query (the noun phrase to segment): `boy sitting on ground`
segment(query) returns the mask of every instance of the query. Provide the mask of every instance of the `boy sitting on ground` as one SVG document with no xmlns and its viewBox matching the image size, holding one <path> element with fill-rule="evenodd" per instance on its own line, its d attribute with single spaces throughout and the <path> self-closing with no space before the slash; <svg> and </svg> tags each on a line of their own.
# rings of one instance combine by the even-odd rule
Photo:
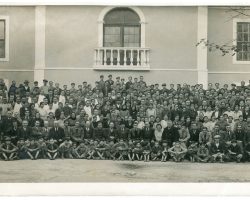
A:
<svg viewBox="0 0 250 200">
<path fill-rule="evenodd" d="M 166 162 L 168 155 L 168 145 L 167 141 L 163 141 L 162 144 L 162 155 L 161 162 Z"/>
<path fill-rule="evenodd" d="M 134 155 L 135 157 L 134 152 L 134 144 L 132 140 L 130 139 L 128 142 L 128 157 L 130 161 L 133 161 L 134 159 Z"/>
<path fill-rule="evenodd" d="M 94 154 L 97 152 L 95 150 L 96 146 L 93 140 L 91 139 L 87 148 L 87 155 L 86 153 L 87 159 L 94 159 Z"/>
<path fill-rule="evenodd" d="M 2 144 L 1 149 L 2 155 L 5 161 L 13 160 L 17 158 L 17 150 L 18 150 L 16 146 L 12 143 L 11 144 L 11 139 L 12 138 L 6 137 L 5 142 Z"/>
<path fill-rule="evenodd" d="M 135 158 L 139 161 L 143 160 L 142 159 L 142 147 L 140 143 L 141 142 L 137 142 L 135 147 L 134 150 Z"/>
<path fill-rule="evenodd" d="M 153 161 L 157 161 L 160 160 L 160 159 L 162 155 L 162 148 L 159 143 L 159 142 L 156 141 L 153 146 L 151 150 L 151 158 Z"/>
<path fill-rule="evenodd" d="M 239 161 L 240 163 L 243 156 L 241 149 L 242 148 L 238 145 L 236 140 L 232 140 L 231 143 L 231 144 L 228 149 L 227 152 L 228 150 L 229 161 L 235 161 L 239 163 Z"/>
<path fill-rule="evenodd" d="M 209 153 L 209 149 L 207 148 L 205 143 L 201 143 L 198 149 L 197 153 L 197 157 L 196 157 L 198 162 L 200 162 L 204 163 L 208 162 L 210 158 Z"/>
<path fill-rule="evenodd" d="M 73 158 L 72 153 L 72 142 L 70 141 L 70 137 L 66 137 L 64 142 L 60 144 L 59 149 L 59 153 L 60 151 L 61 157 L 62 159 L 67 158 L 73 159 L 71 158 Z"/>
<path fill-rule="evenodd" d="M 17 158 L 20 159 L 26 159 L 27 157 L 26 151 L 26 147 L 25 142 L 23 138 L 20 138 L 18 142 L 17 143 Z"/>
<path fill-rule="evenodd" d="M 96 149 L 95 149 L 99 159 L 104 160 L 106 158 L 106 154 L 107 146 L 103 140 L 101 140 L 97 146 Z"/>
<path fill-rule="evenodd" d="M 27 150 L 27 154 L 30 159 L 32 160 L 36 160 L 38 158 L 40 151 L 39 145 L 35 142 L 34 138 L 32 138 L 31 137 L 30 142 L 26 149 Z"/>
<path fill-rule="evenodd" d="M 143 142 L 143 148 L 142 146 L 143 152 L 142 151 L 143 154 L 144 162 L 149 162 L 150 160 L 150 156 L 151 150 L 150 143 L 146 141 Z"/>
<path fill-rule="evenodd" d="M 115 147 L 114 149 L 115 145 L 114 147 L 115 143 L 114 145 L 114 140 L 111 139 L 109 143 L 107 145 L 107 149 L 106 154 L 107 152 L 107 158 L 114 160 L 115 160 L 116 152 Z"/>
<path fill-rule="evenodd" d="M 187 153 L 187 155 L 191 162 L 194 162 L 198 159 L 196 158 L 198 149 L 197 144 L 196 142 L 192 142 L 188 148 Z"/>
<path fill-rule="evenodd" d="M 49 141 L 49 143 L 47 145 L 47 154 L 50 160 L 55 160 L 58 154 L 58 148 L 59 148 L 57 144 L 55 142 L 53 138 L 52 137 Z"/>
<path fill-rule="evenodd" d="M 115 145 L 116 153 L 117 151 L 118 160 L 124 160 L 126 158 L 128 150 L 128 146 L 127 145 L 124 141 L 123 139 L 120 139 L 118 143 L 116 144 Z"/>
<path fill-rule="evenodd" d="M 184 158 L 187 152 L 187 149 L 185 148 L 181 145 L 180 146 L 180 141 L 179 143 L 178 141 L 174 143 L 173 148 L 172 146 L 169 150 L 168 148 L 168 151 L 173 159 L 174 159 L 175 162 L 181 162 Z"/>
<path fill-rule="evenodd" d="M 43 138 L 44 137 L 40 137 L 37 142 L 37 145 L 38 143 L 40 153 L 39 154 L 39 158 L 44 159 L 46 158 L 46 152 L 47 150 L 46 143 Z"/>
<path fill-rule="evenodd" d="M 76 149 L 75 147 L 74 154 L 75 152 L 75 157 L 79 159 L 83 159 L 86 158 L 87 151 L 87 147 L 83 141 L 82 142 L 81 141 L 79 145 Z"/>
</svg>

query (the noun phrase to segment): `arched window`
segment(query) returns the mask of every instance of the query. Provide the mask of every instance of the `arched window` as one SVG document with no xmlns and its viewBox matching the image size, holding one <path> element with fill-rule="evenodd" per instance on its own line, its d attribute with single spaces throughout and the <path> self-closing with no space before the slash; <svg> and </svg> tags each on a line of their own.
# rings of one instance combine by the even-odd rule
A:
<svg viewBox="0 0 250 200">
<path fill-rule="evenodd" d="M 146 21 L 143 13 L 141 9 L 133 6 L 134 7 L 105 7 L 100 13 L 98 19 L 98 48 L 95 49 L 94 62 L 94 69 L 109 70 L 109 69 L 116 70 L 122 69 L 125 70 L 135 70 L 133 69 L 142 70 L 147 70 L 150 68 L 149 61 L 149 48 L 145 48 L 145 27 Z"/>
<path fill-rule="evenodd" d="M 103 27 L 103 46 L 106 47 L 140 47 L 141 45 L 141 37 L 140 39 L 141 31 L 140 17 L 132 10 L 128 8 L 115 8 L 110 11 L 105 15 Z"/>
</svg>

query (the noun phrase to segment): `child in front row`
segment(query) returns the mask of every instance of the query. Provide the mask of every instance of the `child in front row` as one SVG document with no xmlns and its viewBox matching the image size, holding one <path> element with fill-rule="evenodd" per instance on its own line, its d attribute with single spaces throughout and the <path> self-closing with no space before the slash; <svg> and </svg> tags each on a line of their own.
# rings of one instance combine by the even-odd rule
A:
<svg viewBox="0 0 250 200">
<path fill-rule="evenodd" d="M 131 161 L 133 161 L 135 156 L 134 151 L 134 146 L 135 148 L 133 141 L 130 139 L 128 142 L 128 159 Z"/>
<path fill-rule="evenodd" d="M 32 160 L 36 160 L 38 158 L 40 151 L 39 145 L 37 144 L 33 138 L 31 138 L 29 144 L 26 148 L 28 157 Z"/>
<path fill-rule="evenodd" d="M 72 143 L 70 139 L 70 137 L 66 137 L 64 142 L 60 144 L 59 149 L 60 154 L 62 159 L 67 158 L 68 160 L 68 158 L 72 159 L 73 158 L 72 153 Z"/>
<path fill-rule="evenodd" d="M 50 160 L 55 160 L 58 154 L 58 148 L 59 148 L 57 144 L 55 142 L 53 138 L 52 137 L 49 141 L 49 143 L 47 145 L 47 154 Z"/>
<path fill-rule="evenodd" d="M 26 159 L 27 157 L 26 151 L 26 147 L 25 142 L 23 138 L 20 138 L 18 142 L 17 143 L 17 155 L 18 159 Z"/>
<path fill-rule="evenodd" d="M 104 160 L 106 158 L 106 154 L 107 146 L 105 142 L 106 141 L 101 140 L 98 145 L 97 145 L 95 149 L 99 159 Z"/>
<path fill-rule="evenodd" d="M 96 153 L 95 149 L 97 145 L 96 144 L 92 139 L 91 139 L 87 148 L 87 154 L 86 155 L 87 159 L 94 159 L 95 153 Z"/>
<path fill-rule="evenodd" d="M 167 141 L 163 141 L 162 144 L 162 155 L 161 162 L 166 162 L 168 155 L 168 146 Z"/>
<path fill-rule="evenodd" d="M 197 159 L 197 153 L 198 149 L 197 144 L 196 142 L 192 142 L 188 148 L 187 153 L 187 155 L 191 162 L 195 162 Z"/>
<path fill-rule="evenodd" d="M 128 150 L 128 146 L 127 145 L 124 141 L 123 139 L 120 139 L 118 143 L 116 145 L 115 143 L 116 155 L 118 157 L 117 160 L 124 160 L 126 158 Z"/>
<path fill-rule="evenodd" d="M 116 158 L 115 159 L 116 153 L 116 151 L 114 141 L 112 138 L 107 145 L 107 152 L 106 150 L 107 157 L 108 159 L 115 160 Z"/>
<path fill-rule="evenodd" d="M 143 142 L 143 148 L 142 146 L 143 152 L 142 151 L 143 154 L 144 162 L 149 162 L 150 160 L 150 155 L 151 151 L 150 142 L 145 142 L 147 141 Z"/>
<path fill-rule="evenodd" d="M 161 159 L 162 155 L 162 148 L 159 143 L 159 142 L 156 141 L 153 146 L 151 152 L 151 159 L 154 161 L 159 161 Z"/>
<path fill-rule="evenodd" d="M 5 161 L 13 160 L 17 158 L 17 150 L 18 150 L 16 146 L 11 142 L 11 138 L 7 137 L 1 147 L 1 152 L 3 153 L 1 153 Z"/>
<path fill-rule="evenodd" d="M 83 141 L 81 142 L 80 142 L 79 146 L 74 148 L 73 150 L 74 154 L 74 157 L 79 159 L 83 159 L 86 158 L 87 151 L 87 147 Z M 74 142 L 75 146 L 76 146 L 76 145 Z"/>
<path fill-rule="evenodd" d="M 171 147 L 168 151 L 175 162 L 181 162 L 184 158 L 184 156 L 186 155 L 187 151 L 187 150 L 188 149 L 184 148 L 178 141 L 174 143 L 173 147 Z"/>
<path fill-rule="evenodd" d="M 207 148 L 205 143 L 201 143 L 198 149 L 197 153 L 197 157 L 196 157 L 198 162 L 206 163 L 207 162 L 210 160 L 209 151 L 209 149 Z"/>
<path fill-rule="evenodd" d="M 134 152 L 135 158 L 139 161 L 143 160 L 142 159 L 142 152 L 143 150 L 141 145 L 140 142 L 137 142 L 135 148 L 134 147 Z"/>
</svg>

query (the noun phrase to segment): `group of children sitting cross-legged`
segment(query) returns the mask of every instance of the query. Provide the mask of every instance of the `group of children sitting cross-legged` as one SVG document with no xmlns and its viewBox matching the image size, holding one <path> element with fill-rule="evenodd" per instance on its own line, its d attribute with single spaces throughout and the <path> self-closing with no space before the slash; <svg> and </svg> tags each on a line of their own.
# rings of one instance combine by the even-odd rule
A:
<svg viewBox="0 0 250 200">
<path fill-rule="evenodd" d="M 67 159 L 88 159 L 105 160 L 103 159 L 112 160 L 128 160 L 132 161 L 137 160 L 139 161 L 144 160 L 145 162 L 152 161 L 160 161 L 165 162 L 168 160 L 172 160 L 179 163 L 185 159 L 195 162 L 235 161 L 240 162 L 242 158 L 242 154 L 240 154 L 240 150 L 236 148 L 237 146 L 236 141 L 232 141 L 232 143 L 228 145 L 227 151 L 223 152 L 215 152 L 211 154 L 207 145 L 203 143 L 199 145 L 196 143 L 192 142 L 187 149 L 181 142 L 175 142 L 171 148 L 168 148 L 168 145 L 166 141 L 159 142 L 155 141 L 135 141 L 129 140 L 125 142 L 122 138 L 118 141 L 111 140 L 109 141 L 88 139 L 90 140 L 84 140 L 74 144 L 70 139 L 70 137 L 66 137 L 64 141 L 60 143 L 53 139 L 50 139 L 46 141 L 42 138 L 35 140 L 33 138 L 26 140 L 20 139 L 15 146 L 11 141 L 11 139 L 7 137 L 1 145 L 1 157 L 3 160 L 26 159 L 36 160 L 37 159 L 46 159 L 55 160 L 56 158 Z"/>
</svg>

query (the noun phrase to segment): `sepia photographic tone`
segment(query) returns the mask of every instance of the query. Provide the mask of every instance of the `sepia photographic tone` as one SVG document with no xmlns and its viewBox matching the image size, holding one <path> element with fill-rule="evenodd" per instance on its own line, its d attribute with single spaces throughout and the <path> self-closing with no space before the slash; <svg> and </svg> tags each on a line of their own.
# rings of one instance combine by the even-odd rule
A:
<svg viewBox="0 0 250 200">
<path fill-rule="evenodd" d="M 102 182 L 248 182 L 250 178 L 250 101 L 250 8 L 245 6 L 135 6 L 73 5 L 0 5 L 0 172 L 0 183 Z"/>
</svg>

